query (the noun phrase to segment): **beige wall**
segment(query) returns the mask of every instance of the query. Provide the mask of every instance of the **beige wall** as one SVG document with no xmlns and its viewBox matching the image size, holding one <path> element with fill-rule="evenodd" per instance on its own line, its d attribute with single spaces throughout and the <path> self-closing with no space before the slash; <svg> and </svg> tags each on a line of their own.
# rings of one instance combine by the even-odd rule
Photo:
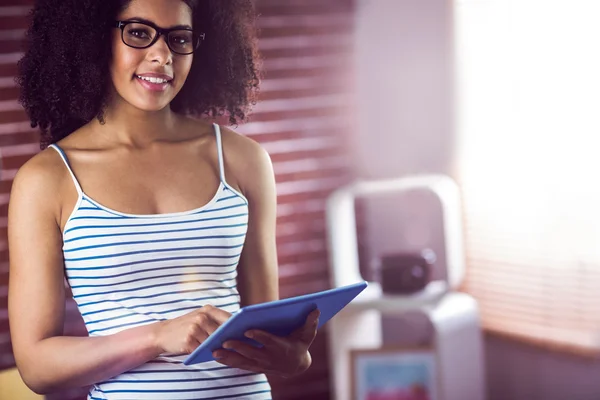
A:
<svg viewBox="0 0 600 400">
<path fill-rule="evenodd" d="M 429 172 L 450 173 L 455 142 L 453 127 L 452 63 L 452 1 L 440 0 L 357 0 L 357 55 L 360 103 L 359 112 L 360 130 L 355 142 L 357 175 L 364 178 L 386 178 L 405 174 Z M 600 361 L 581 358 L 542 349 L 488 335 L 485 341 L 488 400 L 600 400 Z M 416 196 L 367 208 L 369 235 L 367 252 L 371 254 L 392 249 L 403 250 L 430 242 L 434 249 L 441 249 L 439 219 L 434 202 L 422 196 Z M 389 323 L 386 336 L 402 333 Z M 412 212 L 400 211 L 397 207 L 409 207 Z M 396 211 L 390 215 L 391 207 L 396 207 Z M 423 336 L 411 331 L 414 336 Z"/>
<path fill-rule="evenodd" d="M 44 398 L 43 396 L 34 394 L 23 382 L 16 368 L 0 371 L 0 400 L 40 400 Z"/>
</svg>

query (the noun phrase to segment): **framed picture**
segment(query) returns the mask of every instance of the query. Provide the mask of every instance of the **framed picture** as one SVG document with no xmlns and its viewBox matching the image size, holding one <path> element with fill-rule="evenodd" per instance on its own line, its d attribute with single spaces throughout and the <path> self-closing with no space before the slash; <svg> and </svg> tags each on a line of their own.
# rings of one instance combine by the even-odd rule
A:
<svg viewBox="0 0 600 400">
<path fill-rule="evenodd" d="M 439 393 L 439 379 L 435 351 L 430 348 L 399 348 L 395 347 L 370 350 L 355 350 L 351 351 L 352 385 L 352 400 L 440 400 Z"/>
</svg>

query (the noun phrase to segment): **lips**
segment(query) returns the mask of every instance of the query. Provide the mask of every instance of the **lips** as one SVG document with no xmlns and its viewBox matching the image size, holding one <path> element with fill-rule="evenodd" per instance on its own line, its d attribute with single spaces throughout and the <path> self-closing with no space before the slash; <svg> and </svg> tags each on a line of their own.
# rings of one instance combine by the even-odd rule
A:
<svg viewBox="0 0 600 400">
<path fill-rule="evenodd" d="M 153 83 L 159 83 L 168 82 L 174 79 L 170 76 L 171 75 L 152 73 L 147 73 L 145 74 L 138 74 L 134 75 L 138 78 L 141 78 L 147 81 L 149 81 Z"/>
<path fill-rule="evenodd" d="M 160 92 L 164 91 L 171 85 L 171 81 L 165 82 L 153 82 L 146 80 L 143 79 L 136 75 L 135 79 L 143 88 L 152 92 Z"/>
</svg>

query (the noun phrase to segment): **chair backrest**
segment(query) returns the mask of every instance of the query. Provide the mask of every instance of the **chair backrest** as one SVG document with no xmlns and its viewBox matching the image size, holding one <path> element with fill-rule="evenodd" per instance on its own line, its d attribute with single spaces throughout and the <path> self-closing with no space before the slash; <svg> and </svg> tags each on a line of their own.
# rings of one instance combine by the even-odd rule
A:
<svg viewBox="0 0 600 400">
<path fill-rule="evenodd" d="M 39 395 L 29 389 L 25 384 L 16 368 L 9 369 L 0 371 L 0 400 L 44 400 L 44 395 Z"/>
<path fill-rule="evenodd" d="M 447 285 L 452 289 L 457 289 L 463 283 L 465 270 L 465 262 L 460 191 L 456 182 L 446 175 L 430 174 L 421 174 L 388 179 L 372 180 L 358 180 L 334 191 L 328 198 L 326 209 L 327 231 L 331 283 L 333 287 L 340 287 L 360 282 L 364 280 L 360 273 L 355 213 L 355 199 L 359 197 L 375 196 L 385 194 L 406 192 L 411 190 L 424 189 L 433 193 L 441 203 L 443 220 L 446 274 Z M 376 282 L 369 282 L 369 292 L 380 291 L 380 284 Z"/>
</svg>

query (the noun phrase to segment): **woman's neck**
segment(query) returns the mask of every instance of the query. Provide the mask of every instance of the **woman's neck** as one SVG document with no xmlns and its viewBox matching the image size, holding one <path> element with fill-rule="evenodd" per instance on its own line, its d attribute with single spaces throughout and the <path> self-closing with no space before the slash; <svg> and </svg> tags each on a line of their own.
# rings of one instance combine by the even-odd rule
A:
<svg viewBox="0 0 600 400">
<path fill-rule="evenodd" d="M 144 148 L 155 142 L 167 139 L 173 139 L 173 135 L 177 133 L 176 125 L 178 121 L 177 115 L 168 106 L 161 110 L 157 111 L 145 111 L 134 107 L 129 104 L 121 104 L 118 106 L 109 106 L 105 111 L 104 115 L 105 123 L 101 125 L 96 118 L 92 122 L 92 129 L 112 143 L 116 143 L 136 148 Z"/>
</svg>

